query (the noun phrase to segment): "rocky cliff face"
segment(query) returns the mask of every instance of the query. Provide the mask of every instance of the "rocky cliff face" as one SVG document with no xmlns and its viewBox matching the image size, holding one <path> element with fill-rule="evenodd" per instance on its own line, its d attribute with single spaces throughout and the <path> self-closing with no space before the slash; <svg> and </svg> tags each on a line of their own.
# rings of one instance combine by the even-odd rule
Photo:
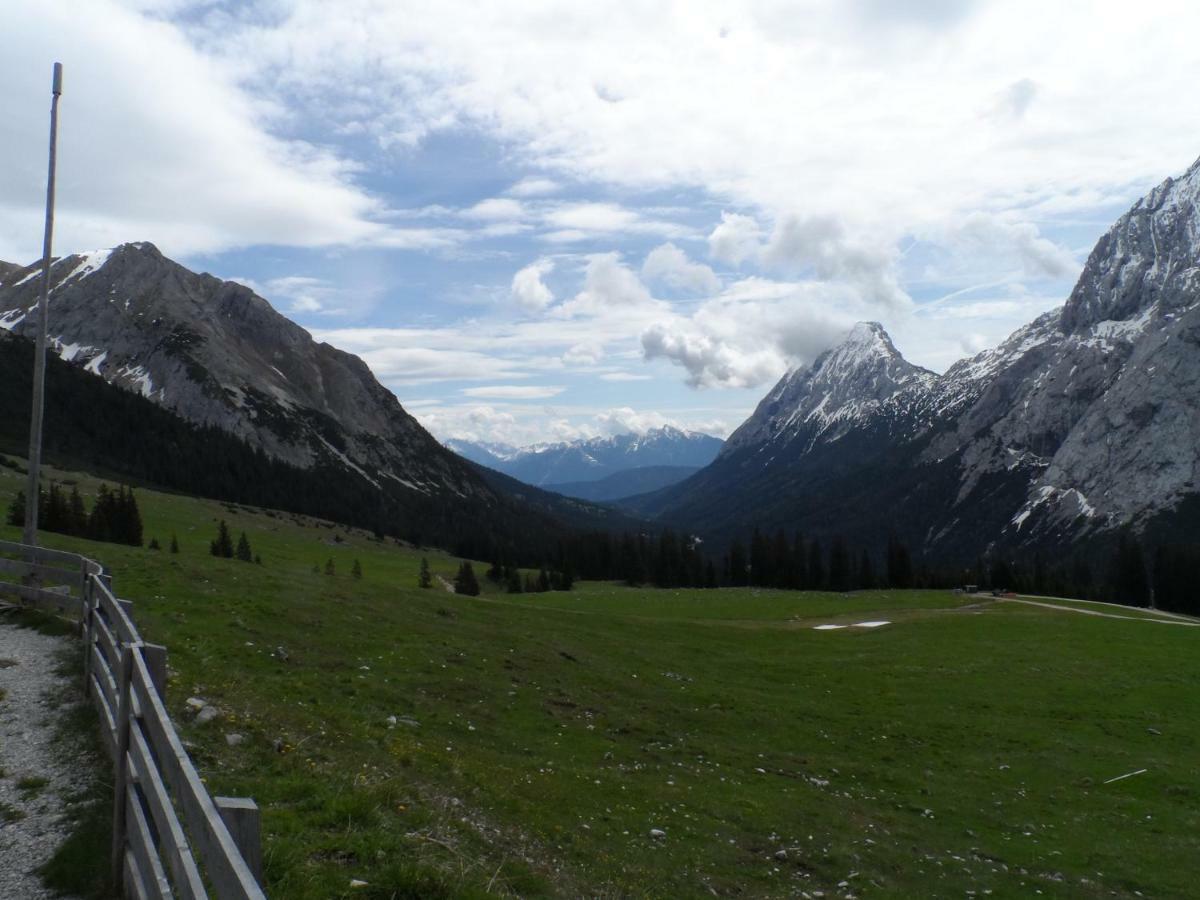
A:
<svg viewBox="0 0 1200 900">
<path fill-rule="evenodd" d="M 139 392 L 190 421 L 227 430 L 276 457 L 303 467 L 331 464 L 347 468 L 378 485 L 388 483 L 402 491 L 489 499 L 492 493 L 465 464 L 443 449 L 400 405 L 358 358 L 316 341 L 245 286 L 190 271 L 166 258 L 151 244 L 139 243 L 57 259 L 53 265 L 49 325 L 52 346 L 61 356 L 118 385 Z M 42 281 L 36 264 L 0 277 L 0 327 L 28 337 L 34 336 L 33 315 Z"/>
<path fill-rule="evenodd" d="M 729 536 L 757 526 L 801 527 L 818 534 L 843 532 L 862 541 L 878 541 L 882 529 L 896 531 L 933 556 L 968 556 L 998 545 L 1060 545 L 1127 525 L 1142 528 L 1200 494 L 1200 166 L 1199 161 L 1182 178 L 1164 182 L 1123 216 L 1098 243 L 1065 306 L 1038 318 L 995 349 L 956 364 L 940 377 L 904 362 L 878 324 L 859 324 L 843 344 L 821 356 L 811 367 L 788 373 L 731 438 L 713 466 L 641 503 L 641 509 L 682 525 Z"/>
</svg>

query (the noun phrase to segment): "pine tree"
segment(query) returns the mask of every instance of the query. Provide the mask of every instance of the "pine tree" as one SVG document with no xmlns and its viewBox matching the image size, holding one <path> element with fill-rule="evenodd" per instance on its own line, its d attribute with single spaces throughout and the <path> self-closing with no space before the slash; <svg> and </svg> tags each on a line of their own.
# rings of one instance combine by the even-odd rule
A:
<svg viewBox="0 0 1200 900">
<path fill-rule="evenodd" d="M 858 569 L 858 584 L 860 589 L 865 590 L 870 590 L 876 587 L 874 571 L 871 557 L 867 550 L 863 549 L 861 552 Z"/>
<path fill-rule="evenodd" d="M 479 585 L 471 564 L 467 561 L 463 561 L 460 566 L 454 582 L 455 593 L 470 596 L 477 596 L 480 592 Z"/>
<path fill-rule="evenodd" d="M 361 580 L 363 576 L 362 568 L 359 560 L 357 558 L 353 561 L 352 572 L 352 577 L 356 580 Z"/>
<path fill-rule="evenodd" d="M 1136 606 L 1147 606 L 1149 601 L 1149 586 L 1142 549 L 1139 541 L 1129 530 L 1121 532 L 1111 568 L 1110 583 L 1112 587 L 1112 599 L 1116 602 Z"/>
<path fill-rule="evenodd" d="M 829 588 L 834 591 L 841 592 L 847 592 L 850 588 L 851 573 L 850 564 L 850 559 L 845 540 L 841 535 L 834 537 L 831 546 L 829 568 Z"/>
<path fill-rule="evenodd" d="M 826 586 L 825 567 L 823 551 L 819 541 L 815 538 L 809 542 L 808 575 L 809 585 L 811 590 L 824 590 Z"/>
<path fill-rule="evenodd" d="M 498 556 L 495 556 L 490 566 L 485 575 L 488 580 L 498 584 L 504 578 L 504 568 Z"/>
<path fill-rule="evenodd" d="M 731 545 L 729 556 L 729 581 L 732 586 L 745 586 L 749 582 L 744 545 L 736 538 Z"/>
<path fill-rule="evenodd" d="M 232 558 L 234 555 L 234 549 L 229 530 L 225 520 L 220 520 L 217 537 L 210 543 L 210 551 L 212 555 L 221 558 Z"/>
<path fill-rule="evenodd" d="M 143 525 L 136 499 L 132 489 L 122 486 L 118 498 L 118 512 L 119 530 L 114 539 L 118 542 L 134 546 L 141 546 L 143 541 Z"/>
<path fill-rule="evenodd" d="M 162 549 L 156 537 L 152 537 L 148 545 L 148 549 L 157 551 Z"/>
<path fill-rule="evenodd" d="M 178 554 L 180 551 L 179 545 L 176 534 L 173 533 L 171 537 L 169 552 L 172 554 Z"/>
<path fill-rule="evenodd" d="M 253 555 L 250 544 L 244 531 L 240 533 L 236 549 L 236 558 L 240 561 L 249 562 L 253 562 Z"/>
<path fill-rule="evenodd" d="M 328 558 L 324 568 L 325 575 L 331 577 L 335 576 L 336 572 L 334 561 L 330 558 Z"/>
<path fill-rule="evenodd" d="M 84 502 L 80 494 L 77 486 L 73 486 L 68 503 L 69 507 L 70 534 L 80 536 L 87 535 L 88 517 Z"/>
<path fill-rule="evenodd" d="M 506 570 L 505 579 L 507 592 L 515 594 L 522 593 L 522 585 L 519 570 L 514 567 L 510 567 Z"/>
<path fill-rule="evenodd" d="M 427 558 L 422 557 L 419 571 L 418 584 L 420 588 L 426 589 L 432 587 L 432 579 Z"/>
<path fill-rule="evenodd" d="M 906 589 L 913 587 L 913 573 L 911 560 L 907 547 L 893 534 L 889 539 L 887 551 L 887 576 L 888 586 L 894 589 Z"/>
<path fill-rule="evenodd" d="M 25 495 L 23 491 L 18 491 L 8 509 L 6 520 L 7 524 L 12 526 L 23 527 L 25 522 Z"/>
</svg>

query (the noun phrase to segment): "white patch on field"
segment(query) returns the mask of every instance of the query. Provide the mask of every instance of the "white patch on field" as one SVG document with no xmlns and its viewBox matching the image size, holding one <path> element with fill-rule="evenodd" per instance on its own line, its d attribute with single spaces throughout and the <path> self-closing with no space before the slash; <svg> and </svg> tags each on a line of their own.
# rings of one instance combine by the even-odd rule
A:
<svg viewBox="0 0 1200 900">
<path fill-rule="evenodd" d="M 832 624 L 824 624 L 822 625 L 814 626 L 814 630 L 819 630 L 823 631 L 843 629 L 848 627 L 844 625 Z"/>
<path fill-rule="evenodd" d="M 890 621 L 884 620 L 877 620 L 865 622 L 854 623 L 853 627 L 866 628 L 875 628 L 891 624 Z"/>
</svg>

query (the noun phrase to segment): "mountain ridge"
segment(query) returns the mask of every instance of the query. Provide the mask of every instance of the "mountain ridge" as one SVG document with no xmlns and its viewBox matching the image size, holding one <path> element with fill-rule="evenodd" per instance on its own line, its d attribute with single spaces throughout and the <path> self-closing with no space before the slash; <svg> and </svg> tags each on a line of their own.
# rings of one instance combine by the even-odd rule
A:
<svg viewBox="0 0 1200 900">
<path fill-rule="evenodd" d="M 797 527 L 826 537 L 842 531 L 858 542 L 879 546 L 887 533 L 900 533 L 924 554 L 964 559 L 999 548 L 1070 547 L 1082 539 L 1110 536 L 1124 525 L 1143 530 L 1197 496 L 1200 484 L 1200 228 L 1200 167 L 1200 160 L 1181 177 L 1164 181 L 1123 215 L 1098 242 L 1065 304 L 1020 328 L 1001 343 L 936 375 L 906 362 L 876 323 L 860 323 L 843 342 L 804 367 L 788 372 L 733 434 L 715 463 L 685 481 L 634 501 L 630 505 L 663 521 L 727 539 L 754 527 Z"/>
<path fill-rule="evenodd" d="M 448 447 L 466 458 L 527 483 L 553 490 L 553 485 L 597 481 L 619 472 L 650 466 L 684 466 L 700 468 L 715 458 L 722 444 L 720 439 L 705 434 L 665 425 L 642 433 L 629 432 L 615 435 L 570 441 L 541 443 L 519 448 L 504 444 L 451 439 L 445 442 Z"/>
<path fill-rule="evenodd" d="M 57 258 L 51 268 L 49 347 L 64 361 L 144 397 L 196 426 L 220 428 L 276 459 L 308 470 L 331 465 L 372 486 L 386 520 L 450 543 L 465 539 L 484 544 L 520 542 L 535 533 L 550 541 L 560 527 L 545 520 L 557 503 L 569 520 L 590 519 L 586 527 L 604 528 L 613 511 L 575 501 L 568 507 L 555 495 L 539 498 L 537 512 L 523 510 L 518 500 L 439 444 L 374 377 L 361 359 L 313 338 L 244 285 L 193 272 L 163 256 L 153 244 L 141 242 Z M 32 318 L 42 288 L 37 264 L 18 269 L 0 287 L 0 328 L 25 339 L 35 336 Z"/>
</svg>

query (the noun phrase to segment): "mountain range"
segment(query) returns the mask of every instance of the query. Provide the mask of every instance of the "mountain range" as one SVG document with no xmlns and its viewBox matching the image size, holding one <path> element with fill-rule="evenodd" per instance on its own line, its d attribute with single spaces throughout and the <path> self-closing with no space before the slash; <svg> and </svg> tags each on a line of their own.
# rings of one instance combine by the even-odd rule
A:
<svg viewBox="0 0 1200 900">
<path fill-rule="evenodd" d="M 141 396 L 194 426 L 217 429 L 244 441 L 247 446 L 300 471 L 319 472 L 357 492 L 365 485 L 371 488 L 368 517 L 376 517 L 395 533 L 418 536 L 490 556 L 492 546 L 552 541 L 565 522 L 592 528 L 623 521 L 617 513 L 495 478 L 446 449 L 409 415 L 359 358 L 317 341 L 246 286 L 189 270 L 165 257 L 151 243 L 128 243 L 113 249 L 57 258 L 51 267 L 50 346 L 63 361 Z M 40 265 L 6 265 L 0 271 L 0 330 L 32 339 L 36 305 L 41 288 Z"/>
<path fill-rule="evenodd" d="M 459 442 L 443 447 L 418 424 L 358 358 L 316 341 L 243 285 L 191 272 L 144 243 L 57 259 L 52 267 L 51 344 L 62 362 L 142 397 L 191 425 L 227 433 L 255 452 L 363 496 L 393 531 L 428 534 L 487 556 L 493 546 L 553 540 L 565 524 L 586 529 L 642 528 L 637 519 L 541 490 L 538 485 L 619 502 L 633 514 L 692 533 L 717 547 L 754 529 L 799 529 L 816 538 L 841 536 L 862 547 L 881 547 L 894 534 L 927 560 L 966 561 L 993 550 L 1054 553 L 1109 538 L 1124 528 L 1167 537 L 1200 534 L 1200 160 L 1178 179 L 1168 179 L 1140 200 L 1099 239 L 1065 305 L 1037 318 L 996 347 L 935 373 L 906 361 L 880 324 L 859 323 L 841 344 L 787 373 L 724 444 L 712 437 L 672 429 L 525 449 Z M 0 330 L 12 332 L 0 354 L 30 334 L 39 287 L 39 267 L 1 264 Z"/>
<path fill-rule="evenodd" d="M 788 372 L 728 440 L 714 463 L 679 484 L 628 502 L 640 513 L 723 541 L 756 527 L 800 529 L 814 536 L 842 535 L 863 545 L 880 547 L 891 533 L 902 537 L 926 557 L 961 561 L 997 548 L 1045 552 L 1111 536 L 1121 527 L 1167 535 L 1186 529 L 1194 536 L 1200 514 L 1200 160 L 1178 179 L 1167 179 L 1137 203 L 1098 241 L 1065 305 L 1021 328 L 998 347 L 957 363 L 940 375 L 906 362 L 880 324 L 861 323 L 838 345 L 807 366 Z"/>
<path fill-rule="evenodd" d="M 613 499 L 652 490 L 681 480 L 715 459 L 723 444 L 720 439 L 703 433 L 682 430 L 668 425 L 643 432 L 541 444 L 520 448 L 505 444 L 451 439 L 445 445 L 463 457 L 527 483 L 572 496 L 600 493 L 595 499 Z M 604 480 L 605 488 L 592 490 L 580 486 Z M 622 474 L 640 470 L 625 483 Z"/>
</svg>

